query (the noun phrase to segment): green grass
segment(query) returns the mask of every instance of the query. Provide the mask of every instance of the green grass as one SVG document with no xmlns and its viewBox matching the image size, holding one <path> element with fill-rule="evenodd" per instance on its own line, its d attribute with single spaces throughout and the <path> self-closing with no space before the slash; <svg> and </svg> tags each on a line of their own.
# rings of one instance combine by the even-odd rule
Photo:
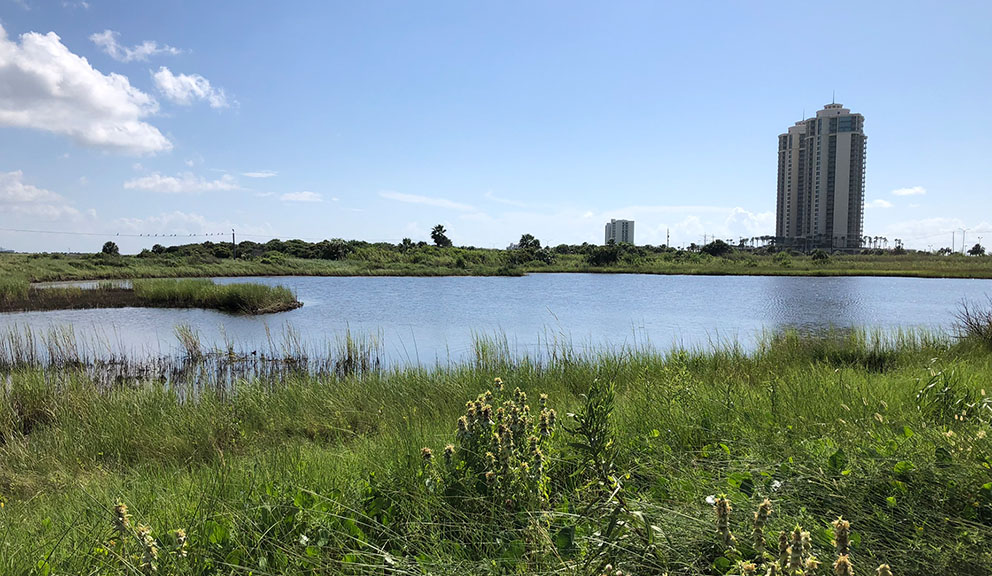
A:
<svg viewBox="0 0 992 576">
<path fill-rule="evenodd" d="M 206 308 L 230 312 L 262 313 L 290 309 L 300 305 L 291 289 L 281 286 L 271 286 L 254 283 L 217 284 L 208 279 L 143 279 L 133 281 L 134 294 L 143 305 L 155 307 Z"/>
<path fill-rule="evenodd" d="M 975 278 L 992 278 L 992 256 L 972 257 L 911 252 L 904 254 L 834 255 L 822 262 L 803 255 L 734 252 L 725 257 L 716 257 L 697 252 L 679 251 L 660 252 L 640 247 L 629 252 L 615 264 L 600 267 L 590 264 L 585 253 L 571 251 L 592 250 L 596 247 L 567 247 L 549 264 L 534 260 L 520 262 L 513 251 L 488 249 L 420 247 L 403 250 L 391 245 L 366 245 L 358 248 L 339 259 L 302 258 L 269 251 L 258 257 L 223 258 L 201 251 L 184 254 L 145 254 L 137 256 L 119 256 L 75 254 L 0 254 L 0 276 L 16 275 L 35 281 L 105 279 L 296 275 L 325 276 L 381 276 L 518 275 L 526 273 L 565 272 L 724 275 L 853 276 L 893 276 Z"/>
<path fill-rule="evenodd" d="M 136 574 L 144 572 L 137 524 L 148 525 L 158 550 L 158 572 L 182 574 L 469 573 L 600 574 L 608 563 L 626 573 L 717 574 L 738 558 L 750 558 L 751 512 L 767 496 L 774 508 L 765 532 L 776 556 L 777 533 L 801 524 L 828 574 L 834 557 L 830 522 L 841 516 L 852 522 L 852 558 L 859 575 L 887 562 L 896 574 L 989 574 L 992 563 L 992 359 L 984 345 L 918 332 L 889 335 L 853 332 L 810 338 L 791 333 L 769 338 L 751 355 L 729 346 L 710 350 L 579 352 L 555 343 L 541 359 L 513 356 L 500 338 L 479 338 L 475 359 L 465 364 L 427 368 L 302 371 L 294 361 L 252 377 L 220 380 L 221 369 L 165 370 L 176 379 L 165 383 L 155 374 L 105 379 L 91 360 L 84 367 L 43 368 L 36 359 L 5 369 L 0 418 L 0 574 Z M 497 468 L 492 485 L 480 477 L 486 466 L 468 447 L 477 440 L 456 433 L 467 402 L 488 389 L 530 411 L 527 429 L 539 434 L 540 393 L 558 414 L 551 436 L 542 442 L 543 466 L 538 475 L 532 453 L 516 442 L 510 469 Z M 737 555 L 723 547 L 707 497 L 725 494 L 734 506 L 728 526 L 737 537 Z M 114 505 L 127 504 L 132 528 L 114 533 Z M 359 348 L 350 339 L 327 354 L 346 356 Z M 176 527 L 186 532 L 186 556 L 177 553 Z M 450 466 L 441 457 L 448 443 L 457 447 Z M 429 463 L 420 454 L 424 446 L 434 449 Z M 495 389 L 495 376 L 506 382 L 503 393 Z M 518 386 L 528 399 L 512 396 Z"/>
<path fill-rule="evenodd" d="M 282 286 L 271 286 L 255 283 L 217 284 L 209 279 L 140 279 L 132 281 L 132 287 L 124 287 L 115 282 L 105 281 L 92 289 L 75 286 L 29 287 L 27 283 L 12 285 L 0 299 L 0 312 L 27 310 L 49 310 L 126 307 L 157 307 L 213 309 L 233 313 L 261 314 L 290 310 L 302 305 L 291 290 Z M 27 290 L 17 290 L 23 286 Z"/>
<path fill-rule="evenodd" d="M 15 276 L 6 276 L 0 276 L 0 304 L 26 299 L 28 295 L 30 284 L 26 279 Z"/>
</svg>

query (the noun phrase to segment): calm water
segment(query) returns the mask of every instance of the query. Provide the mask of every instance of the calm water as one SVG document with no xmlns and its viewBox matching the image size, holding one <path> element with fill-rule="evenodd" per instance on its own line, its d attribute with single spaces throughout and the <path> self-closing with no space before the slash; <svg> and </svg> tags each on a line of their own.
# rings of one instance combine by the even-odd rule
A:
<svg viewBox="0 0 992 576">
<path fill-rule="evenodd" d="M 789 327 L 812 330 L 829 327 L 861 327 L 887 329 L 922 327 L 944 330 L 951 328 L 958 305 L 963 300 L 984 303 L 992 292 L 992 280 L 886 278 L 728 277 L 572 274 L 541 274 L 517 278 L 331 278 L 309 277 L 218 279 L 222 283 L 249 281 L 285 285 L 296 291 L 305 307 L 289 312 L 258 317 L 237 316 L 203 310 L 117 309 L 0 314 L 0 330 L 14 325 L 38 328 L 72 325 L 77 335 L 98 351 L 113 349 L 138 354 L 168 354 L 177 348 L 174 326 L 186 322 L 199 330 L 206 343 L 222 343 L 225 336 L 243 350 L 268 350 L 267 328 L 278 346 L 287 324 L 314 348 L 322 349 L 340 339 L 349 328 L 353 335 L 380 335 L 388 361 L 428 363 L 456 361 L 470 356 L 474 335 L 505 335 L 513 352 L 538 354 L 549 340 L 565 340 L 578 349 L 648 344 L 665 350 L 673 345 L 706 346 L 714 342 L 738 341 L 747 349 L 762 332 Z"/>
</svg>

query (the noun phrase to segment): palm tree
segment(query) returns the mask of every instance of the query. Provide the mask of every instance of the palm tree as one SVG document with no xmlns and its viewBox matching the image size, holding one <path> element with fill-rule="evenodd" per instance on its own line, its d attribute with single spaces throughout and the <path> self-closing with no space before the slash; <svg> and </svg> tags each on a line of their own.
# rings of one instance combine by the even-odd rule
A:
<svg viewBox="0 0 992 576">
<path fill-rule="evenodd" d="M 452 245 L 451 240 L 446 235 L 446 231 L 443 225 L 439 224 L 431 230 L 431 237 L 436 246 L 443 247 L 448 247 Z"/>
</svg>

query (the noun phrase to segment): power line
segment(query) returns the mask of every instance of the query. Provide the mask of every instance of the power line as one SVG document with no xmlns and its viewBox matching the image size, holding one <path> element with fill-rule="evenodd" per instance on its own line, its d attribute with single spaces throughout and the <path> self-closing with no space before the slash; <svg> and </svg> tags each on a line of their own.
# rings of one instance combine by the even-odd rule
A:
<svg viewBox="0 0 992 576">
<path fill-rule="evenodd" d="M 61 231 L 0 227 L 0 231 L 11 232 L 39 234 L 65 235 L 99 237 L 160 238 L 196 238 L 218 236 L 226 237 L 228 232 L 207 233 L 203 232 L 197 233 L 132 233 L 110 232 L 103 233 L 95 232 Z M 327 240 L 327 237 L 305 237 L 277 234 L 247 234 L 243 233 L 239 236 L 252 238 L 277 239 L 287 238 L 294 239 L 316 241 Z M 374 239 L 367 242 L 398 242 L 398 239 Z"/>
<path fill-rule="evenodd" d="M 221 236 L 227 234 L 223 232 L 213 233 L 123 233 L 117 232 L 113 233 L 109 232 L 104 233 L 92 232 L 64 231 L 25 229 L 0 227 L 0 231 L 16 232 L 23 233 L 48 234 L 86 236 L 113 237 L 160 237 L 164 238 L 169 237 L 181 238 L 186 237 Z"/>
</svg>

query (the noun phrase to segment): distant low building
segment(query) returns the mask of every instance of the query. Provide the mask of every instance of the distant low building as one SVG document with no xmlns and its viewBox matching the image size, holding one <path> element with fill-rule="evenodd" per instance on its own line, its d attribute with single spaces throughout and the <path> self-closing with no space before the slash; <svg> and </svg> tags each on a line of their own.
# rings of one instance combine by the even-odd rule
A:
<svg viewBox="0 0 992 576">
<path fill-rule="evenodd" d="M 612 219 L 605 226 L 605 237 L 604 244 L 617 243 L 623 243 L 634 244 L 634 220 L 622 220 Z"/>
</svg>

